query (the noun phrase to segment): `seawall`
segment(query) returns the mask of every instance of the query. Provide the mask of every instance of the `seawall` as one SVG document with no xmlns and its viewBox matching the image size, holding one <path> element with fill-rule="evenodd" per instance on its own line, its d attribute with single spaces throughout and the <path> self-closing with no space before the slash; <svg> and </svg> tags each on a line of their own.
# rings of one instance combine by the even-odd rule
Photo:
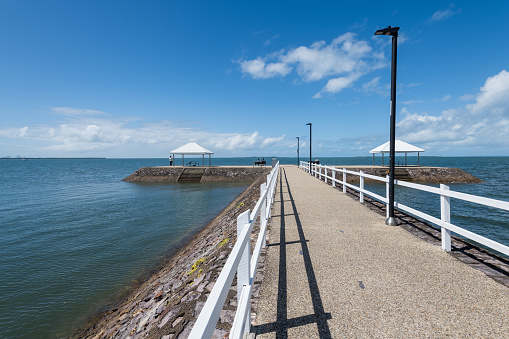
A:
<svg viewBox="0 0 509 339">
<path fill-rule="evenodd" d="M 441 183 L 445 184 L 450 183 L 479 183 L 483 181 L 459 168 L 439 167 L 423 167 L 409 166 L 407 167 L 396 167 L 395 174 L 396 179 L 418 183 Z M 378 166 L 339 166 L 333 166 L 339 169 L 345 168 L 350 171 L 357 172 L 362 171 L 367 174 L 384 177 L 388 174 L 388 167 Z M 356 175 L 346 174 L 346 181 L 350 183 L 359 183 L 359 176 Z M 336 172 L 336 179 L 342 180 L 342 173 Z M 367 177 L 364 182 L 379 182 L 368 178 Z M 331 171 L 328 169 L 328 175 L 331 176 Z"/>
<path fill-rule="evenodd" d="M 260 196 L 260 185 L 266 181 L 264 170 L 270 171 L 270 167 L 253 171 L 260 173 L 245 191 L 238 196 L 235 200 L 154 272 L 141 284 L 131 289 L 129 293 L 109 306 L 108 310 L 91 317 L 87 325 L 77 332 L 72 338 L 160 338 L 168 334 L 170 338 L 187 337 L 236 241 L 236 218 L 248 209 L 253 209 Z M 236 289 L 232 288 L 228 296 L 214 335 L 220 339 L 229 332 L 236 311 Z M 179 170 L 178 168 L 142 168 L 135 177 L 157 178 L 151 181 L 175 181 L 160 177 L 174 172 L 169 169 Z M 263 249 L 255 284 L 253 295 L 257 295 L 264 265 L 265 251 Z M 231 171 L 226 170 L 226 175 L 233 178 L 245 178 L 249 175 L 240 176 L 241 170 Z M 253 234 L 257 234 L 259 227 L 258 223 L 253 230 Z M 223 175 L 221 170 L 212 172 L 216 175 Z M 256 297 L 251 303 L 255 312 Z M 148 181 L 141 178 L 135 181 Z M 254 175 L 250 170 L 249 176 Z"/>
<path fill-rule="evenodd" d="M 203 182 L 251 182 L 263 175 L 268 175 L 272 167 L 268 166 L 263 167 L 239 166 L 201 167 L 163 166 L 158 167 L 143 167 L 122 180 L 130 182 L 177 182 L 181 176 L 185 169 L 200 170 L 204 170 L 203 174 L 200 181 Z"/>
</svg>

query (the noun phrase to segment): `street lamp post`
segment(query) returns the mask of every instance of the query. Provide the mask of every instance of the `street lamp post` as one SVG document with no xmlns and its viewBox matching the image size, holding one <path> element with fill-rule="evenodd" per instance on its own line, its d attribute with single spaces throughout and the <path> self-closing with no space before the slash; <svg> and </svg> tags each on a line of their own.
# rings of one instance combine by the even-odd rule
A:
<svg viewBox="0 0 509 339">
<path fill-rule="evenodd" d="M 298 160 L 297 165 L 300 166 L 300 158 L 299 151 L 300 145 L 300 141 L 299 137 L 295 137 L 298 139 L 298 146 L 297 150 Z"/>
<path fill-rule="evenodd" d="M 375 31 L 375 35 L 387 35 L 392 36 L 392 51 L 391 74 L 391 92 L 390 115 L 390 159 L 389 182 L 389 201 L 388 205 L 389 211 L 389 215 L 386 221 L 386 225 L 393 226 L 397 226 L 397 222 L 394 216 L 394 185 L 395 163 L 395 130 L 396 114 L 395 110 L 396 104 L 396 75 L 397 53 L 397 40 L 399 27 L 393 27 L 389 26 L 386 28 Z"/>
<path fill-rule="evenodd" d="M 311 176 L 312 172 L 311 170 L 312 160 L 312 129 L 312 123 L 305 124 L 310 126 L 310 153 L 309 166 L 310 170 L 309 173 Z"/>
</svg>

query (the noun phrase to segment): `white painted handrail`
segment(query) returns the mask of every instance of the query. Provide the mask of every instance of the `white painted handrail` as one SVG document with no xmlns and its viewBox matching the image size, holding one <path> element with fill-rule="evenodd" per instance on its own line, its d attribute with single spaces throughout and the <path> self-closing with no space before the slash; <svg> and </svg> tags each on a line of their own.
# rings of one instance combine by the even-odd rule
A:
<svg viewBox="0 0 509 339">
<path fill-rule="evenodd" d="M 252 212 L 248 210 L 237 217 L 237 240 L 190 334 L 188 338 L 211 338 L 215 329 L 222 309 L 234 278 L 237 273 L 237 310 L 230 334 L 230 338 L 242 338 L 245 333 L 250 333 L 250 326 L 251 294 L 259 258 L 262 249 L 266 244 L 266 231 L 274 196 L 279 169 L 279 161 L 267 177 L 267 182 L 262 184 L 260 188 L 260 197 Z M 251 245 L 251 232 L 258 217 L 259 217 L 260 228 L 257 242 L 252 255 L 250 255 Z"/>
<path fill-rule="evenodd" d="M 425 220 L 433 223 L 441 227 L 442 237 L 442 250 L 451 251 L 451 231 L 458 234 L 506 255 L 509 255 L 509 246 L 500 243 L 467 230 L 451 223 L 450 216 L 450 198 L 452 198 L 509 211 L 509 202 L 453 191 L 450 190 L 448 186 L 442 184 L 439 188 L 425 185 L 396 180 L 394 184 L 439 195 L 441 207 L 441 217 L 437 218 L 425 213 L 405 205 L 401 203 L 395 202 L 395 208 L 405 211 Z M 320 172 L 323 167 L 325 172 L 325 183 L 329 179 L 334 187 L 338 184 L 343 185 L 343 192 L 346 193 L 346 187 L 350 188 L 359 192 L 361 203 L 365 194 L 383 203 L 388 204 L 388 188 L 385 198 L 372 192 L 364 189 L 364 179 L 367 178 L 388 184 L 388 177 L 381 177 L 367 174 L 362 172 L 356 172 L 331 166 L 320 166 Z M 310 167 L 307 162 L 301 162 L 299 167 L 307 172 L 311 170 L 310 175 L 317 175 L 318 171 L 315 166 Z M 359 187 L 346 182 L 346 174 L 359 176 L 360 182 Z M 343 180 L 339 180 L 335 178 L 335 172 L 341 172 Z M 326 176 L 330 172 L 332 176 Z"/>
</svg>

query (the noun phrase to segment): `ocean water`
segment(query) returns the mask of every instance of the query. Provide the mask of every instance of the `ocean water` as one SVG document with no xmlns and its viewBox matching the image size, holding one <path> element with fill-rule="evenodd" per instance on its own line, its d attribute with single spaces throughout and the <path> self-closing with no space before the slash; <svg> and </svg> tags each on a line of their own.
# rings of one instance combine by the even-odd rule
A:
<svg viewBox="0 0 509 339">
<path fill-rule="evenodd" d="M 128 183 L 120 180 L 141 167 L 168 165 L 168 159 L 56 159 L 0 160 L 0 338 L 53 338 L 64 337 L 83 324 L 87 316 L 99 310 L 134 284 L 212 219 L 246 188 L 248 184 L 236 183 L 185 184 L 171 183 Z M 451 189 L 496 199 L 509 201 L 509 157 L 420 157 L 421 165 L 459 167 L 483 180 L 481 184 L 451 184 Z M 509 246 L 509 213 L 451 199 L 452 222 Z M 439 217 L 440 210 L 439 197 L 396 186 L 396 200 Z M 333 158 L 320 158 L 321 163 L 331 165 L 372 165 L 372 157 Z M 212 158 L 212 165 L 251 165 L 256 158 Z M 385 193 L 385 185 L 371 184 L 365 187 L 380 193 Z M 281 164 L 297 164 L 297 158 L 279 158 Z M 408 157 L 408 163 L 416 163 L 416 158 Z M 264 157 L 270 165 L 271 157 Z"/>
<path fill-rule="evenodd" d="M 167 183 L 128 183 L 120 180 L 143 166 L 167 165 L 164 159 L 129 159 L 49 160 L 36 159 L 25 161 L 0 159 L 0 338 L 46 338 L 65 337 L 91 314 L 134 284 L 187 239 L 211 220 L 247 187 L 246 183 L 202 183 L 189 184 Z"/>
</svg>

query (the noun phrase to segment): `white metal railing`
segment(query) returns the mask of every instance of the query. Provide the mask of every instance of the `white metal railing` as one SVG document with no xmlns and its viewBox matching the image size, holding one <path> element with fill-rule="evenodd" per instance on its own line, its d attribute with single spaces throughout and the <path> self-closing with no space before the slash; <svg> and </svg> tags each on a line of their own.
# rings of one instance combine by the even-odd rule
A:
<svg viewBox="0 0 509 339">
<path fill-rule="evenodd" d="M 237 217 L 237 240 L 190 334 L 188 338 L 211 338 L 223 307 L 234 278 L 237 273 L 237 310 L 230 333 L 230 338 L 242 338 L 243 334 L 250 332 L 251 310 L 251 293 L 259 258 L 262 248 L 266 246 L 266 231 L 274 195 L 279 169 L 279 161 L 267 177 L 267 182 L 262 184 L 260 188 L 261 192 L 260 197 L 251 213 L 249 209 Z M 251 257 L 251 233 L 258 216 L 260 227 L 258 238 Z"/>
<path fill-rule="evenodd" d="M 441 215 L 440 219 L 398 202 L 394 203 L 395 208 L 405 211 L 418 217 L 433 223 L 441 227 L 442 241 L 441 239 L 442 249 L 446 251 L 451 251 L 451 231 L 458 234 L 506 255 L 509 255 L 509 246 L 500 243 L 457 226 L 451 223 L 450 214 L 450 198 L 452 198 L 509 211 L 509 202 L 453 191 L 451 191 L 447 185 L 441 184 L 439 188 L 425 185 L 406 182 L 395 179 L 394 184 L 435 194 L 440 195 Z M 317 178 L 323 179 L 326 184 L 329 179 L 334 187 L 338 184 L 342 185 L 344 194 L 348 187 L 359 192 L 359 198 L 360 202 L 364 202 L 364 195 L 367 195 L 388 205 L 389 178 L 371 175 L 361 172 L 363 171 L 356 172 L 325 165 L 313 164 L 301 161 L 299 167 Z M 386 196 L 384 197 L 368 190 L 364 189 L 364 179 L 367 178 L 386 183 Z M 346 174 L 359 176 L 359 187 L 346 182 Z M 342 180 L 336 179 L 336 172 L 342 173 Z"/>
</svg>

